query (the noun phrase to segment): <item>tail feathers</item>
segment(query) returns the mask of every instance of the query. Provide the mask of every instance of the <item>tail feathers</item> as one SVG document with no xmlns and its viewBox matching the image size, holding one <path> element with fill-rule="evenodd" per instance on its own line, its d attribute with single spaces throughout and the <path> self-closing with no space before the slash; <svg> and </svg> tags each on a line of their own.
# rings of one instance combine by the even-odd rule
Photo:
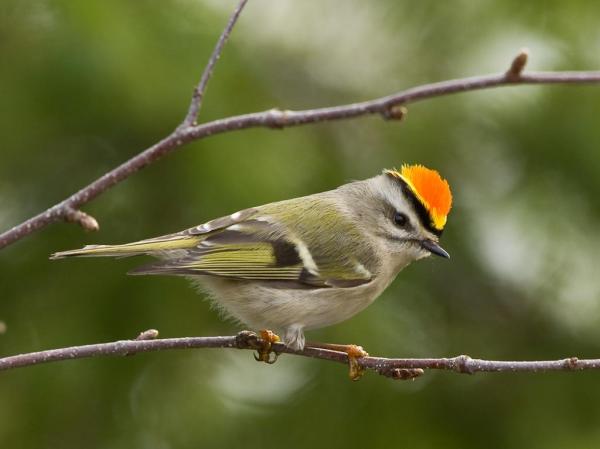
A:
<svg viewBox="0 0 600 449">
<path fill-rule="evenodd" d="M 197 245 L 198 237 L 191 238 L 186 236 L 166 236 L 162 238 L 152 239 L 119 245 L 88 245 L 80 249 L 58 252 L 51 255 L 49 259 L 58 259 L 70 257 L 100 257 L 104 256 L 111 257 L 126 257 L 136 255 L 149 254 L 153 254 L 191 248 Z"/>
<path fill-rule="evenodd" d="M 134 249 L 126 245 L 88 245 L 83 248 L 59 252 L 55 253 L 50 256 L 50 259 L 59 259 L 71 257 L 100 257 L 104 256 L 111 257 L 124 257 L 146 253 L 148 251 L 139 249 L 141 248 Z"/>
</svg>

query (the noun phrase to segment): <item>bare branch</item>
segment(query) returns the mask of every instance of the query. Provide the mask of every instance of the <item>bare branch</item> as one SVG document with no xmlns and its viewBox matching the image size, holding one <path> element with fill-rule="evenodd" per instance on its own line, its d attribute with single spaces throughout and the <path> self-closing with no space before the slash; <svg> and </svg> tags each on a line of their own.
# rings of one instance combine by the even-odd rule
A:
<svg viewBox="0 0 600 449">
<path fill-rule="evenodd" d="M 218 120 L 190 128 L 183 134 L 191 140 L 195 140 L 221 133 L 255 127 L 283 128 L 319 122 L 356 118 L 362 116 L 376 114 L 380 114 L 387 119 L 391 111 L 400 106 L 431 98 L 462 92 L 478 90 L 508 85 L 521 84 L 571 84 L 600 83 L 600 71 L 597 72 L 534 72 L 522 75 L 518 81 L 510 81 L 505 74 L 481 76 L 452 80 L 418 86 L 395 94 L 368 101 L 339 106 L 299 111 L 273 109 L 266 111 L 236 116 Z M 392 111 L 392 115 L 398 114 Z"/>
<path fill-rule="evenodd" d="M 190 142 L 202 139 L 216 134 L 256 127 L 277 129 L 319 122 L 349 119 L 367 115 L 378 114 L 387 119 L 402 119 L 406 113 L 405 105 L 419 101 L 451 94 L 510 85 L 533 84 L 567 84 L 574 85 L 600 83 L 600 71 L 556 72 L 539 72 L 521 73 L 527 60 L 527 53 L 522 51 L 514 60 L 509 71 L 504 73 L 444 81 L 416 87 L 387 96 L 358 103 L 300 111 L 280 110 L 276 109 L 240 115 L 217 120 L 203 124 L 184 126 L 185 122 L 165 138 L 102 176 L 56 205 L 16 226 L 0 234 L 0 249 L 1 249 L 50 224 L 60 221 L 67 221 L 71 210 L 77 210 L 82 206 L 141 169 Z M 246 1 L 241 1 L 221 38 L 226 39 Z M 208 66 L 214 66 L 222 47 L 218 44 Z M 201 82 L 197 90 L 201 100 L 206 84 Z M 210 67 L 205 70 L 206 80 L 210 75 Z M 193 100 L 190 109 L 192 111 L 197 101 Z"/>
<path fill-rule="evenodd" d="M 125 162 L 59 203 L 49 208 L 45 211 L 6 231 L 0 235 L 0 249 L 28 235 L 53 223 L 62 221 L 79 223 L 85 230 L 94 231 L 99 229 L 99 224 L 95 218 L 79 210 L 79 207 L 89 202 L 108 189 L 166 154 L 190 141 L 180 137 L 180 130 L 190 129 L 195 123 L 210 76 L 226 42 L 247 0 L 240 0 L 219 39 L 204 71 L 198 85 L 194 90 L 186 118 L 171 134 L 159 142 Z"/>
<path fill-rule="evenodd" d="M 255 350 L 260 349 L 264 342 L 253 332 L 243 331 L 234 336 L 192 337 L 161 339 L 152 339 L 159 331 L 151 330 L 141 333 L 147 337 L 113 342 L 55 349 L 0 358 L 0 371 L 58 361 L 105 356 L 125 356 L 139 353 L 178 349 L 207 348 L 231 348 Z M 464 355 L 450 358 L 389 358 L 368 356 L 356 360 L 361 369 L 374 371 L 384 376 L 396 379 L 412 379 L 423 374 L 425 370 L 443 370 L 466 374 L 473 374 L 479 372 L 527 372 L 600 370 L 600 359 L 587 359 L 581 360 L 575 357 L 557 360 L 543 361 L 499 361 L 476 359 Z M 273 343 L 273 350 L 279 354 L 284 353 L 347 364 L 349 363 L 347 353 L 320 348 L 306 347 L 300 351 L 290 349 L 281 343 Z"/>
<path fill-rule="evenodd" d="M 248 0 L 240 0 L 239 4 L 232 14 L 226 27 L 223 31 L 204 70 L 199 83 L 195 88 L 192 97 L 188 112 L 180 127 L 185 128 L 195 125 L 207 85 L 217 61 L 220 57 L 224 46 L 236 23 L 242 10 L 246 4 Z"/>
</svg>

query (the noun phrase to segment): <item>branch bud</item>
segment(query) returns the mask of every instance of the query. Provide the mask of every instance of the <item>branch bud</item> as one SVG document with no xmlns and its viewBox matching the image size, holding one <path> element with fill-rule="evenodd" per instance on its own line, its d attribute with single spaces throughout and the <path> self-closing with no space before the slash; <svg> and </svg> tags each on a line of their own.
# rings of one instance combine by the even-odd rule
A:
<svg viewBox="0 0 600 449">
<path fill-rule="evenodd" d="M 99 231 L 99 225 L 96 219 L 92 216 L 80 210 L 67 206 L 64 213 L 64 217 L 66 221 L 76 223 L 80 225 L 84 229 L 87 231 Z"/>
<path fill-rule="evenodd" d="M 147 330 L 142 332 L 134 339 L 139 341 L 144 340 L 153 340 L 159 337 L 159 331 L 155 329 L 149 329 Z"/>
<path fill-rule="evenodd" d="M 511 81 L 517 81 L 520 77 L 527 63 L 529 52 L 527 48 L 522 48 L 519 53 L 513 60 L 509 69 L 506 73 L 506 77 Z"/>
<path fill-rule="evenodd" d="M 404 119 L 408 113 L 408 109 L 402 105 L 393 105 L 393 106 L 386 108 L 382 113 L 383 118 L 387 120 L 396 120 L 400 121 Z"/>
</svg>

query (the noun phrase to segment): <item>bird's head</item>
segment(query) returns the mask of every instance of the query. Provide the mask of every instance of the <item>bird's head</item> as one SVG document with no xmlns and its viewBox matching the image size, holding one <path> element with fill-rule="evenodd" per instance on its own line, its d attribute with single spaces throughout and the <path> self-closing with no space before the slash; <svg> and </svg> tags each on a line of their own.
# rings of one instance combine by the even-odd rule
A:
<svg viewBox="0 0 600 449">
<path fill-rule="evenodd" d="M 440 246 L 439 239 L 444 229 L 451 206 L 452 197 L 448 182 L 440 176 L 438 172 L 420 165 L 403 165 L 400 170 L 384 170 L 382 174 L 367 181 L 368 210 L 358 214 L 367 219 L 366 230 L 380 241 L 379 247 L 395 256 L 401 265 L 433 254 L 441 257 L 450 258 L 449 254 Z"/>
</svg>

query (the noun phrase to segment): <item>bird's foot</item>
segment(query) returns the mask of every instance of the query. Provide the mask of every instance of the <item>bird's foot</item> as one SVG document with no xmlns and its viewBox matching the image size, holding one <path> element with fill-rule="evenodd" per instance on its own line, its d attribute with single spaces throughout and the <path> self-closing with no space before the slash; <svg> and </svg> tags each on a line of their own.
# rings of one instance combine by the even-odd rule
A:
<svg viewBox="0 0 600 449">
<path fill-rule="evenodd" d="M 262 345 L 254 356 L 257 361 L 266 363 L 271 364 L 275 363 L 277 359 L 279 354 L 272 349 L 273 343 L 277 343 L 281 341 L 280 337 L 270 330 L 263 329 L 259 331 L 260 338 L 262 341 Z"/>
<path fill-rule="evenodd" d="M 346 353 L 348 357 L 349 369 L 349 376 L 351 380 L 355 381 L 360 379 L 364 373 L 364 368 L 360 366 L 358 359 L 369 356 L 369 355 L 361 346 L 350 344 L 342 344 L 316 343 L 311 342 L 306 344 L 306 346 L 331 350 Z"/>
<path fill-rule="evenodd" d="M 356 381 L 360 379 L 364 373 L 364 368 L 358 363 L 358 359 L 370 356 L 361 346 L 353 345 L 347 345 L 347 349 L 346 352 L 348 356 L 349 366 L 349 376 L 352 381 Z"/>
</svg>

